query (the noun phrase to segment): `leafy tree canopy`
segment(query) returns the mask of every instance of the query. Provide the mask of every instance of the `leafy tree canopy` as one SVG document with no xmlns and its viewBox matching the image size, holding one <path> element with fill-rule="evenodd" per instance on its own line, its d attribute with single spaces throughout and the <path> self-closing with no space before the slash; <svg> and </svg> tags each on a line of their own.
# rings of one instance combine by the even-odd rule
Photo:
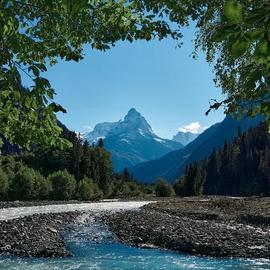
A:
<svg viewBox="0 0 270 270">
<path fill-rule="evenodd" d="M 222 88 L 227 97 L 223 102 L 216 102 L 212 104 L 212 108 L 217 108 L 222 105 L 225 105 L 229 114 L 233 112 L 255 116 L 262 113 L 265 116 L 269 124 L 270 118 L 269 88 L 270 62 L 270 40 L 269 36 L 270 18 L 270 5 L 269 1 L 245 1 L 227 0 L 223 5 L 220 13 L 212 11 L 213 13 L 212 18 L 205 23 L 197 40 L 197 45 L 206 49 L 208 61 L 215 61 L 216 81 Z"/>
<path fill-rule="evenodd" d="M 55 113 L 66 111 L 60 105 L 53 102 L 55 92 L 50 83 L 43 75 L 49 64 L 54 66 L 60 58 L 69 61 L 80 61 L 83 57 L 83 44 L 90 44 L 93 49 L 105 51 L 115 44 L 118 40 L 127 40 L 131 42 L 138 39 L 150 40 L 156 37 L 161 39 L 169 35 L 175 38 L 181 37 L 178 33 L 170 30 L 168 24 L 151 13 L 146 13 L 136 1 L 122 0 L 118 1 L 110 0 L 61 0 L 57 1 L 37 0 L 0 0 L 0 128 L 0 133 L 12 143 L 16 143 L 21 147 L 29 148 L 32 144 L 43 145 L 57 145 L 63 147 L 69 144 L 66 139 L 60 138 L 61 129 L 57 124 Z M 25 88 L 22 74 L 28 77 L 33 84 Z"/>
<path fill-rule="evenodd" d="M 208 62 L 213 63 L 215 74 L 215 83 L 221 87 L 226 97 L 224 101 L 213 101 L 210 105 L 210 109 L 207 114 L 213 109 L 217 109 L 221 106 L 225 106 L 225 113 L 235 113 L 239 116 L 247 114 L 253 116 L 260 114 L 264 115 L 270 125 L 270 94 L 269 90 L 270 70 L 270 2 L 266 0 L 208 0 L 156 1 L 143 1 L 147 9 L 153 9 L 159 14 L 165 13 L 171 20 L 182 26 L 192 20 L 196 21 L 196 26 L 198 30 L 196 35 L 194 57 L 201 48 L 206 54 Z"/>
<path fill-rule="evenodd" d="M 156 37 L 160 39 L 169 36 L 178 39 L 182 35 L 177 31 L 173 31 L 166 21 L 175 22 L 180 28 L 188 25 L 190 21 L 195 21 L 198 30 L 196 38 L 194 57 L 200 48 L 205 51 L 209 62 L 214 64 L 216 85 L 221 86 L 226 97 L 224 101 L 215 101 L 210 105 L 210 109 L 216 109 L 224 105 L 227 113 L 247 113 L 251 115 L 263 114 L 270 123 L 269 85 L 270 61 L 270 40 L 269 36 L 270 18 L 270 4 L 268 0 L 136 0 L 63 0 L 56 1 L 32 0 L 19 1 L 15 0 L 0 0 L 0 129 L 0 133 L 9 140 L 16 143 L 22 147 L 29 147 L 33 144 L 54 145 L 64 146 L 68 144 L 66 140 L 58 138 L 62 130 L 57 126 L 55 112 L 65 112 L 64 108 L 52 101 L 55 93 L 48 80 L 42 76 L 47 69 L 48 64 L 55 65 L 58 59 L 78 61 L 83 58 L 83 44 L 90 44 L 93 49 L 105 51 L 116 44 L 120 40 L 127 40 L 131 42 L 138 39 L 150 40 Z M 26 73 L 32 79 L 32 85 L 27 88 L 23 87 L 22 73 Z"/>
</svg>

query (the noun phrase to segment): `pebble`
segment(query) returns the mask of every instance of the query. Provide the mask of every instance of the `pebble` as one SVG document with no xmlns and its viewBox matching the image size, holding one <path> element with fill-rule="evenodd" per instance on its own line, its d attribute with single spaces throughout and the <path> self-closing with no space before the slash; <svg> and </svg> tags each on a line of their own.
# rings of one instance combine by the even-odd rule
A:
<svg viewBox="0 0 270 270">
<path fill-rule="evenodd" d="M 111 230 L 117 237 L 119 241 L 128 244 L 143 247 L 154 247 L 192 254 L 220 257 L 270 258 L 270 235 L 269 200 L 262 201 L 264 207 L 260 212 L 260 219 L 256 219 L 256 212 L 260 205 L 254 204 L 254 210 L 251 203 L 247 208 L 244 202 L 238 200 L 236 205 L 234 205 L 235 201 L 231 199 L 223 205 L 227 205 L 231 204 L 231 208 L 215 207 L 216 201 L 212 199 L 202 202 L 196 203 L 196 201 L 183 202 L 183 205 L 172 202 L 161 202 L 144 206 L 140 211 L 126 211 L 110 214 L 104 220 Z M 242 202 L 241 207 L 235 207 Z"/>
</svg>

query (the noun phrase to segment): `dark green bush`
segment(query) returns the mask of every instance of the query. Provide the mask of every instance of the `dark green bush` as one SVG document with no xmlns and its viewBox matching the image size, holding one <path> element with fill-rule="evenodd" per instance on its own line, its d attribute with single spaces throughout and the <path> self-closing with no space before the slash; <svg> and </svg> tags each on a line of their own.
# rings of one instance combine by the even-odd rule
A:
<svg viewBox="0 0 270 270">
<path fill-rule="evenodd" d="M 41 189 L 45 188 L 46 184 L 45 185 L 46 180 L 40 173 L 30 168 L 26 167 L 22 167 L 15 175 L 11 181 L 10 189 L 9 194 L 9 198 L 15 200 L 29 200 L 40 199 L 40 194 L 44 191 Z"/>
<path fill-rule="evenodd" d="M 52 191 L 52 184 L 49 178 L 46 178 L 39 174 L 41 173 L 37 172 L 37 176 L 38 175 L 40 176 L 36 178 L 35 185 L 34 187 L 37 192 L 38 195 L 36 199 L 41 199 L 41 200 L 45 199 L 49 199 Z"/>
<path fill-rule="evenodd" d="M 7 194 L 9 187 L 9 182 L 8 177 L 5 172 L 1 169 L 0 170 L 0 199 L 5 199 L 7 198 Z"/>
<path fill-rule="evenodd" d="M 113 197 L 114 187 L 114 183 L 112 182 L 110 182 L 106 184 L 103 189 L 103 193 L 104 197 L 109 198 Z"/>
<path fill-rule="evenodd" d="M 21 170 L 24 166 L 23 166 L 22 162 L 18 161 L 15 160 L 15 157 L 11 156 L 7 156 L 5 157 L 1 157 L 1 166 L 3 170 L 6 174 L 7 175 L 9 180 L 13 179 L 14 178 L 16 173 Z"/>
<path fill-rule="evenodd" d="M 129 188 L 130 191 L 129 196 L 132 197 L 137 197 L 142 195 L 142 193 L 140 189 L 138 184 L 134 182 L 128 182 L 127 184 Z"/>
<path fill-rule="evenodd" d="M 173 195 L 174 195 L 174 191 L 171 185 L 163 179 L 160 179 L 157 183 L 155 187 L 155 192 L 156 196 L 161 197 L 169 197 Z"/>
<path fill-rule="evenodd" d="M 118 180 L 116 181 L 114 181 L 112 185 L 112 192 L 111 197 L 122 198 L 137 197 L 142 195 L 142 190 L 139 185 L 135 182 L 126 182 Z"/>
<path fill-rule="evenodd" d="M 145 186 L 132 181 L 132 176 L 125 170 L 123 174 L 117 174 L 113 175 L 110 166 L 110 162 L 106 163 L 105 161 L 111 160 L 107 157 L 107 153 L 102 147 L 91 147 L 83 145 L 85 158 L 81 168 L 82 172 L 76 175 L 77 181 L 75 179 L 73 169 L 63 170 L 59 164 L 55 167 L 51 165 L 57 163 L 49 153 L 46 157 L 42 158 L 37 154 L 4 156 L 0 156 L 0 199 L 7 200 L 42 200 L 46 199 L 61 200 L 68 200 L 76 198 L 80 200 L 97 200 L 103 197 L 110 198 L 117 197 L 122 198 L 135 197 L 140 196 L 145 193 Z M 93 159 L 97 161 L 102 160 L 107 164 L 92 164 Z M 45 164 L 52 162 L 48 171 Z M 123 181 L 123 175 L 129 175 L 129 177 L 124 177 L 125 181 Z M 59 160 L 66 159 L 62 155 Z M 40 166 L 39 161 L 43 163 L 44 166 Z M 93 165 L 96 170 L 91 170 Z M 88 176 L 93 173 L 93 177 Z M 71 161 L 66 160 L 67 164 Z M 105 166 L 107 169 L 104 171 Z"/>
<path fill-rule="evenodd" d="M 62 170 L 64 171 L 59 171 L 52 174 L 48 176 L 48 180 L 52 183 L 52 189 L 51 198 L 55 200 L 69 200 L 73 198 L 74 198 L 76 187 L 76 181 L 73 175 L 69 174 L 67 170 Z"/>
<path fill-rule="evenodd" d="M 85 178 L 78 183 L 77 198 L 80 200 L 94 200 L 98 199 L 102 197 L 102 193 L 100 189 L 98 188 L 97 184 L 92 181 L 94 180 L 85 177 Z"/>
</svg>

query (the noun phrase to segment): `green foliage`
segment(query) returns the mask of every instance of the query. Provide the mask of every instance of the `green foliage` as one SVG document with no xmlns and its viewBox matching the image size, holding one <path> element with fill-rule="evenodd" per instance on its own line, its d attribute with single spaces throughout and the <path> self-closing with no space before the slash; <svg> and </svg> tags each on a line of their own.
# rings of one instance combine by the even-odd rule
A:
<svg viewBox="0 0 270 270">
<path fill-rule="evenodd" d="M 113 196 L 114 189 L 114 185 L 113 182 L 109 182 L 111 183 L 107 183 L 103 189 L 103 193 L 104 197 L 108 198 L 112 198 Z"/>
<path fill-rule="evenodd" d="M 23 166 L 21 162 L 16 160 L 13 156 L 8 156 L 6 157 L 1 159 L 1 166 L 3 170 L 7 175 L 9 179 L 13 179 L 14 178 L 16 173 L 21 170 Z"/>
<path fill-rule="evenodd" d="M 243 18 L 242 13 L 242 6 L 238 1 L 234 0 L 227 0 L 224 7 L 224 14 L 225 16 L 231 24 L 236 24 L 241 22 Z"/>
<path fill-rule="evenodd" d="M 202 195 L 203 191 L 203 187 L 202 182 L 203 176 L 201 172 L 198 168 L 197 163 L 193 164 L 195 165 L 192 165 L 187 168 L 187 172 L 185 176 L 180 178 L 175 184 L 174 187 L 175 192 L 177 196 L 198 196 Z"/>
<path fill-rule="evenodd" d="M 240 117 L 247 114 L 253 116 L 260 114 L 265 116 L 270 125 L 270 97 L 269 93 L 270 81 L 270 42 L 269 38 L 270 18 L 270 2 L 267 0 L 254 0 L 250 1 L 238 0 L 211 0 L 185 1 L 145 0 L 143 1 L 137 1 L 142 10 L 146 10 L 161 16 L 167 16 L 171 21 L 176 23 L 181 28 L 187 25 L 192 21 L 196 22 L 197 33 L 195 40 L 195 45 L 194 58 L 201 49 L 206 53 L 207 61 L 214 65 L 215 78 L 214 80 L 217 86 L 221 87 L 225 96 L 224 101 L 219 101 L 213 100 L 207 114 L 213 109 L 224 107 L 227 114 L 235 113 Z"/>
<path fill-rule="evenodd" d="M 170 36 L 178 40 L 181 36 L 180 31 L 172 31 L 167 21 L 175 22 L 181 28 L 188 25 L 191 20 L 195 21 L 198 28 L 194 56 L 199 49 L 203 49 L 206 53 L 208 61 L 214 64 L 216 76 L 215 81 L 217 85 L 221 86 L 226 97 L 222 102 L 214 101 L 209 110 L 216 109 L 224 105 L 227 113 L 248 114 L 252 116 L 263 114 L 270 124 L 269 76 L 270 72 L 270 43 L 269 38 L 270 16 L 270 4 L 268 0 L 255 0 L 251 1 L 235 0 L 176 1 L 156 0 L 86 1 L 70 1 L 62 0 L 51 3 L 43 0 L 38 2 L 33 0 L 25 1 L 10 0 L 0 2 L 0 32 L 3 36 L 0 40 L 0 133 L 12 143 L 16 143 L 21 147 L 29 148 L 33 145 L 56 145 L 60 147 L 70 146 L 67 140 L 61 138 L 61 128 L 57 127 L 56 112 L 66 112 L 61 106 L 53 102 L 55 92 L 43 74 L 47 69 L 47 63 L 54 65 L 59 58 L 69 61 L 80 61 L 83 57 L 83 44 L 90 44 L 93 49 L 104 51 L 108 50 L 119 41 L 150 40 L 156 37 L 160 39 Z M 22 73 L 26 73 L 33 83 L 27 88 L 23 88 Z"/>
<path fill-rule="evenodd" d="M 149 195 L 153 195 L 154 193 L 154 185 L 152 184 L 141 184 L 139 187 L 141 191 L 142 194 Z"/>
<path fill-rule="evenodd" d="M 106 194 L 106 197 L 113 198 L 129 198 L 140 197 L 144 195 L 143 190 L 140 185 L 139 185 L 135 182 L 130 182 L 132 181 L 127 182 L 120 180 L 116 180 L 110 184 L 110 190 L 111 190 L 110 194 Z"/>
<path fill-rule="evenodd" d="M 38 171 L 35 171 L 34 188 L 35 192 L 34 192 L 36 195 L 34 199 L 39 200 L 48 199 L 52 190 L 52 185 L 50 181 L 39 173 Z"/>
<path fill-rule="evenodd" d="M 93 187 L 94 195 L 94 199 L 97 200 L 101 199 L 102 198 L 104 194 L 102 190 L 100 189 L 96 183 L 94 183 Z"/>
<path fill-rule="evenodd" d="M 219 3 L 213 2 L 201 17 L 201 22 L 199 34 L 196 44 L 197 48 L 203 48 L 207 54 L 208 61 L 214 63 L 216 75 L 215 81 L 223 90 L 227 97 L 221 102 L 214 101 L 207 113 L 212 109 L 216 109 L 224 105 L 226 109 L 226 113 L 235 113 L 240 116 L 245 115 L 255 116 L 259 114 L 264 115 L 270 125 L 270 98 L 269 94 L 270 54 L 269 32 L 270 22 L 270 5 L 269 1 L 252 1 L 226 0 Z"/>
<path fill-rule="evenodd" d="M 55 113 L 60 112 L 67 112 L 60 105 L 53 102 L 55 92 L 50 83 L 42 74 L 47 71 L 47 64 L 54 65 L 60 58 L 66 61 L 80 61 L 83 57 L 83 44 L 90 44 L 93 49 L 105 51 L 116 45 L 116 41 L 125 40 L 131 42 L 135 40 L 150 40 L 157 36 L 161 39 L 170 35 L 174 38 L 179 38 L 178 33 L 170 30 L 169 26 L 163 19 L 145 12 L 136 1 L 111 1 L 107 0 L 103 1 L 72 1 L 62 0 L 49 2 L 44 0 L 38 1 L 33 0 L 23 1 L 12 0 L 0 2 L 0 31 L 1 35 L 0 44 L 0 133 L 12 143 L 24 148 L 29 148 L 33 145 L 57 146 L 61 148 L 71 145 L 65 139 L 61 138 L 61 128 L 58 127 Z M 26 74 L 31 82 L 28 88 L 23 88 L 22 73 Z"/>
<path fill-rule="evenodd" d="M 93 181 L 89 179 L 82 179 L 78 184 L 77 196 L 79 200 L 92 200 L 94 198 L 93 185 Z"/>
<path fill-rule="evenodd" d="M 123 173 L 122 171 L 121 179 L 125 182 L 129 181 L 131 178 L 130 174 L 129 173 L 127 168 L 124 168 Z"/>
<path fill-rule="evenodd" d="M 40 198 L 47 198 L 51 188 L 50 185 L 44 177 L 38 172 L 30 168 L 26 167 L 22 167 L 18 172 L 16 172 L 14 177 L 10 185 L 9 196 L 10 199 L 27 200 L 32 200 Z"/>
<path fill-rule="evenodd" d="M 69 200 L 73 198 L 75 193 L 76 187 L 76 181 L 74 177 L 65 170 L 63 171 L 59 171 L 54 173 L 50 175 L 49 176 L 48 178 L 52 185 L 53 190 L 51 195 L 53 199 L 58 200 Z"/>
<path fill-rule="evenodd" d="M 9 182 L 8 177 L 5 172 L 1 169 L 0 170 L 0 199 L 6 199 L 9 186 Z"/>
<path fill-rule="evenodd" d="M 97 185 L 92 179 L 84 178 L 78 184 L 77 196 L 79 200 L 85 200 L 83 201 L 92 200 L 97 200 L 101 198 L 102 196 L 102 192 L 98 187 Z"/>
<path fill-rule="evenodd" d="M 74 132 L 70 132 L 65 128 L 63 128 L 63 137 L 72 143 L 72 147 L 70 148 L 61 150 L 53 147 L 49 148 L 37 148 L 33 154 L 23 156 L 23 160 L 30 168 L 30 166 L 37 170 L 41 171 L 43 175 L 47 175 L 53 172 L 66 169 L 70 174 L 74 175 L 77 181 L 79 181 L 85 177 L 92 179 L 96 182 L 104 194 L 106 187 L 113 179 L 114 175 L 110 152 L 99 146 L 91 146 L 86 142 L 81 141 Z"/>
<path fill-rule="evenodd" d="M 127 184 L 130 191 L 129 194 L 130 197 L 138 197 L 142 195 L 142 192 L 138 184 L 134 182 L 128 182 Z"/>
<path fill-rule="evenodd" d="M 172 197 L 170 196 L 174 195 L 174 191 L 171 185 L 163 179 L 159 179 L 157 183 L 156 182 L 155 191 L 156 196 L 161 197 Z"/>
<path fill-rule="evenodd" d="M 35 199 L 40 200 L 44 199 L 63 200 L 75 199 L 84 200 L 97 200 L 103 197 L 109 198 L 116 197 L 124 198 L 141 196 L 146 193 L 145 187 L 134 182 L 132 174 L 130 174 L 126 168 L 121 174 L 114 174 L 109 153 L 104 148 L 99 145 L 95 146 L 81 141 L 74 132 L 69 131 L 63 126 L 63 137 L 72 143 L 72 147 L 67 149 L 60 149 L 55 147 L 45 148 L 37 147 L 34 151 L 12 156 L 1 157 L 0 164 L 0 179 L 1 177 L 1 168 L 3 171 L 3 175 L 7 175 L 8 181 L 8 191 L 3 183 L 3 193 L 0 192 L 0 197 L 4 199 L 14 200 L 18 199 L 25 200 L 31 200 Z"/>
</svg>

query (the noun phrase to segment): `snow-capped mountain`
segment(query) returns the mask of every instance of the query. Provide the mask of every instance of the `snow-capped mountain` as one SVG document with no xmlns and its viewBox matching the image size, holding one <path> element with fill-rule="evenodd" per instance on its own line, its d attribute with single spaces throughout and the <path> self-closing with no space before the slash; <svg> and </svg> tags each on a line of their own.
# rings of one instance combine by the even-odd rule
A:
<svg viewBox="0 0 270 270">
<path fill-rule="evenodd" d="M 106 122 L 102 123 L 100 123 L 95 126 L 94 130 L 83 135 L 84 139 L 92 143 L 96 143 L 100 138 L 105 139 L 105 138 L 111 129 L 113 129 L 118 123 L 119 122 L 114 123 Z"/>
<path fill-rule="evenodd" d="M 174 137 L 173 135 L 173 141 L 175 141 L 179 142 L 184 146 L 185 146 L 197 138 L 199 134 L 195 134 L 190 132 L 183 132 L 179 131 Z"/>
<path fill-rule="evenodd" d="M 104 142 L 105 148 L 112 153 L 112 160 L 116 171 L 120 171 L 127 167 L 133 166 L 139 163 L 158 158 L 172 151 L 183 147 L 182 143 L 166 139 L 161 138 L 155 134 L 147 121 L 136 109 L 132 108 L 124 118 L 125 119 L 112 123 L 100 123 L 95 126 L 94 130 L 84 135 L 84 139 L 88 140 L 91 144 L 97 142 L 99 138 L 103 138 Z"/>
</svg>

